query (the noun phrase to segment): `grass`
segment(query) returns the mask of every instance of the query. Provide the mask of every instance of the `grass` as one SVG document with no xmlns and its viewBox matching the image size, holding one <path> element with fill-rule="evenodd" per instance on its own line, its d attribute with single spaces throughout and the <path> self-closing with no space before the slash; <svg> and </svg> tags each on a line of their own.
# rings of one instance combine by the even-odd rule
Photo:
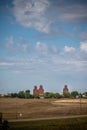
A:
<svg viewBox="0 0 87 130">
<path fill-rule="evenodd" d="M 77 118 L 63 119 L 48 120 L 34 121 L 20 122 L 11 122 L 9 123 L 10 127 L 10 129 L 8 130 L 20 130 L 18 129 L 23 130 L 86 130 L 87 128 L 87 117 L 80 117 L 82 118 Z"/>
</svg>

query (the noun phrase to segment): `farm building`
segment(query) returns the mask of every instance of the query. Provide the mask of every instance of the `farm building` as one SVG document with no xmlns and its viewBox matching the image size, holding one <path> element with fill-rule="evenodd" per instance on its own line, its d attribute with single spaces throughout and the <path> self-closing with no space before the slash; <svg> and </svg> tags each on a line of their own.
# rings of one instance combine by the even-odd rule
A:
<svg viewBox="0 0 87 130">
<path fill-rule="evenodd" d="M 38 90 L 37 86 L 34 86 L 33 93 L 33 95 L 37 96 L 41 96 L 39 97 L 44 96 L 44 92 L 43 85 L 40 85 Z"/>
<path fill-rule="evenodd" d="M 63 93 L 65 93 L 69 92 L 69 90 L 66 84 L 63 89 Z"/>
</svg>

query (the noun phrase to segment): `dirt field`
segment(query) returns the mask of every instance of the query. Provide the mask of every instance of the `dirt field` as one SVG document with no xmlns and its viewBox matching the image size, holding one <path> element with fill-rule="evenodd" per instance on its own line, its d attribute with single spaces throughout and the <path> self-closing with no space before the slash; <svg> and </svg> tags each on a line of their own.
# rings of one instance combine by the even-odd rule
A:
<svg viewBox="0 0 87 130">
<path fill-rule="evenodd" d="M 0 112 L 4 113 L 3 114 L 3 118 L 6 119 L 27 119 L 42 118 L 53 117 L 64 116 L 85 114 L 86 116 L 87 112 L 87 99 L 80 99 L 82 100 L 78 99 L 27 99 L 11 98 L 0 98 Z"/>
</svg>

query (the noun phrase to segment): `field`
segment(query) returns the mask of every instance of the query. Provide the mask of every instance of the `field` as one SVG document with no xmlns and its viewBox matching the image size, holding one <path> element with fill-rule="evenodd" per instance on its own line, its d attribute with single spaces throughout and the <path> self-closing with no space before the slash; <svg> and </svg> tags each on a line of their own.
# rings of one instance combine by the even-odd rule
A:
<svg viewBox="0 0 87 130">
<path fill-rule="evenodd" d="M 72 118 L 68 119 L 60 119 L 52 120 L 54 119 L 50 120 L 43 120 L 35 121 L 31 121 L 23 122 L 25 121 L 21 122 L 10 122 L 9 125 L 10 126 L 9 130 L 87 130 L 87 117 L 82 117 L 84 118 L 74 118 L 70 119 Z"/>
<path fill-rule="evenodd" d="M 31 119 L 29 120 L 33 119 L 42 118 L 42 119 L 47 118 L 52 118 L 56 117 L 55 118 L 67 116 L 78 115 L 87 115 L 87 99 L 27 99 L 11 98 L 0 98 L 0 112 L 4 113 L 3 114 L 3 119 L 10 120 L 18 119 L 16 120 L 25 119 Z"/>
</svg>

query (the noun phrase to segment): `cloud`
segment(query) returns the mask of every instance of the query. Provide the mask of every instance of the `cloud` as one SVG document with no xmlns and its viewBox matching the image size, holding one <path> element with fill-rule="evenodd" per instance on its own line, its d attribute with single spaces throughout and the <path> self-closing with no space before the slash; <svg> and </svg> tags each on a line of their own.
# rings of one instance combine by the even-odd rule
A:
<svg viewBox="0 0 87 130">
<path fill-rule="evenodd" d="M 29 72 L 33 72 L 34 74 L 34 71 L 38 73 L 39 72 L 46 72 L 51 71 L 57 73 L 55 72 L 61 71 L 59 72 L 66 71 L 86 71 L 87 63 L 87 58 L 86 53 L 82 53 L 85 52 L 87 52 L 87 43 L 86 41 L 80 42 L 80 46 L 77 48 L 72 47 L 74 46 L 67 46 L 67 45 L 63 47 L 64 48 L 59 50 L 59 49 L 57 45 L 44 43 L 39 41 L 33 44 L 34 45 L 27 43 L 29 42 L 24 42 L 26 41 L 22 38 L 14 40 L 14 37 L 11 36 L 6 39 L 6 43 L 5 44 L 9 46 L 3 46 L 6 48 L 4 48 L 6 52 L 12 50 L 11 55 L 7 55 L 7 58 L 5 55 L 5 58 L 2 57 L 0 61 L 0 68 L 2 69 L 6 69 L 11 70 L 15 72 L 19 72 L 19 71 L 24 73 Z M 21 56 L 24 56 L 20 54 L 25 53 L 24 58 Z M 17 54 L 19 55 L 14 55 Z M 14 50 L 14 54 L 13 52 Z"/>
<path fill-rule="evenodd" d="M 49 32 L 49 28 L 48 25 L 49 25 L 48 21 L 45 17 L 45 13 L 47 12 L 45 12 L 49 5 L 49 4 L 48 0 L 43 0 L 45 1 L 39 0 L 40 1 L 36 0 L 25 0 L 27 1 L 23 0 L 14 0 L 13 5 L 14 3 L 14 8 L 13 13 L 14 11 L 14 16 L 16 17 L 16 21 L 22 25 L 23 26 L 29 28 L 34 28 L 39 31 L 42 32 L 48 33 Z"/>
<path fill-rule="evenodd" d="M 74 1 L 76 0 L 71 1 L 63 0 L 59 1 L 61 0 L 55 1 L 51 0 L 51 9 L 52 9 L 51 13 L 54 14 L 54 18 L 57 20 L 64 22 L 68 22 L 71 23 L 69 22 L 73 23 L 78 22 L 79 23 L 84 21 L 85 23 L 87 20 L 87 13 L 86 15 L 87 9 L 87 2 L 84 0 L 85 1 L 82 0 L 78 1 L 80 0 Z M 58 15 L 55 15 L 56 14 Z"/>
<path fill-rule="evenodd" d="M 81 51 L 83 51 L 87 53 L 87 41 L 83 41 L 85 42 L 80 42 L 80 47 Z"/>
<path fill-rule="evenodd" d="M 75 48 L 73 47 L 65 46 L 64 49 L 65 52 L 71 52 L 75 51 Z"/>
<path fill-rule="evenodd" d="M 70 69 L 71 70 L 72 69 L 74 71 L 87 71 L 86 67 L 87 69 L 87 61 L 83 61 L 77 60 L 73 59 L 75 60 L 70 60 L 66 62 L 66 65 L 69 67 L 68 70 Z"/>
<path fill-rule="evenodd" d="M 55 45 L 51 45 L 53 46 L 50 46 L 50 52 L 54 54 L 58 54 L 59 53 L 58 49 Z"/>
<path fill-rule="evenodd" d="M 54 0 L 25 0 L 14 0 L 13 3 L 14 7 L 13 8 L 13 13 L 15 17 L 17 22 L 21 25 L 27 28 L 33 28 L 40 32 L 43 32 L 47 34 L 51 33 L 60 34 L 59 32 L 62 32 L 61 28 L 59 28 L 61 24 L 61 22 L 72 23 L 78 23 L 87 22 L 87 2 L 85 1 L 73 1 L 61 0 L 56 1 Z"/>
<path fill-rule="evenodd" d="M 17 46 L 18 51 L 21 52 L 29 52 L 30 50 L 30 45 L 29 44 L 25 42 L 26 43 L 21 43 L 20 45 L 20 42 Z"/>
<path fill-rule="evenodd" d="M 2 59 L 0 62 L 0 69 L 5 70 L 3 69 L 8 70 L 14 72 L 16 73 L 14 74 L 19 74 L 19 72 L 23 74 L 24 73 L 34 74 L 39 73 L 37 74 L 42 73 L 44 73 L 42 74 L 48 73 L 48 75 L 52 73 L 55 74 L 57 74 L 59 72 L 75 72 L 80 71 L 84 72 L 85 71 L 86 73 L 87 69 L 87 60 L 80 56 L 80 60 L 78 57 L 79 53 L 76 52 L 80 50 L 79 49 L 74 53 L 73 57 L 71 57 L 71 53 L 69 51 L 68 55 L 69 55 L 68 57 L 66 52 L 62 52 L 65 54 L 61 55 L 60 53 L 56 53 L 54 56 L 54 52 L 53 54 L 52 52 L 50 56 L 49 49 L 48 49 L 46 53 L 45 49 L 46 51 L 46 48 L 49 48 L 49 46 L 45 46 L 44 44 L 38 42 L 35 46 L 35 48 L 37 44 L 37 50 L 34 55 L 27 56 L 23 58 L 22 56 L 16 57 L 11 56 L 11 58 Z M 41 53 L 43 50 L 43 55 L 41 54 L 37 55 L 38 51 L 39 52 Z M 43 45 L 43 48 L 42 46 Z"/>
<path fill-rule="evenodd" d="M 46 54 L 48 53 L 48 47 L 45 43 L 37 42 L 35 46 L 36 51 L 37 51 L 45 55 Z"/>
<path fill-rule="evenodd" d="M 5 62 L 0 62 L 0 66 L 4 66 L 2 67 L 9 66 L 13 66 L 14 64 L 15 63 Z"/>
<path fill-rule="evenodd" d="M 29 53 L 31 49 L 31 47 L 29 43 L 22 38 L 20 38 L 15 41 L 13 36 L 10 36 L 6 38 L 6 41 L 4 46 L 2 46 L 8 50 L 8 52 L 15 54 L 13 53 Z"/>
<path fill-rule="evenodd" d="M 41 54 L 41 55 L 49 57 L 51 55 L 58 54 L 59 53 L 58 48 L 54 45 L 47 45 L 46 43 L 38 42 L 35 44 L 35 49 L 37 53 Z"/>
<path fill-rule="evenodd" d="M 86 15 L 87 10 L 87 6 L 77 5 L 69 5 L 71 6 L 66 6 L 64 10 L 59 17 L 60 17 L 60 20 L 64 22 L 64 21 L 73 23 L 76 22 L 80 23 L 81 22 L 86 22 L 87 20 L 87 13 Z"/>
</svg>

